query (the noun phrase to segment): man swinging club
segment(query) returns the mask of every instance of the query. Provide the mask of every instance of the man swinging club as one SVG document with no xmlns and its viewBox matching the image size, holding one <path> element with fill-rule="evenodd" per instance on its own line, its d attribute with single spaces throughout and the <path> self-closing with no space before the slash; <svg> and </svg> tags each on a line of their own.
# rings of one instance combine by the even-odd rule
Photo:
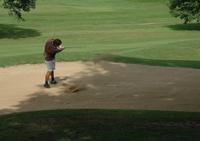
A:
<svg viewBox="0 0 200 141">
<path fill-rule="evenodd" d="M 62 43 L 63 42 L 59 39 L 51 39 L 47 41 L 44 47 L 44 52 L 45 62 L 47 67 L 47 71 L 45 77 L 45 82 L 44 87 L 46 88 L 50 88 L 50 86 L 48 82 L 49 81 L 49 77 L 51 76 L 51 80 L 50 82 L 51 84 L 55 84 L 57 83 L 54 77 L 55 63 L 55 55 L 59 52 L 63 51 L 64 49 L 64 47 L 60 47 Z"/>
</svg>

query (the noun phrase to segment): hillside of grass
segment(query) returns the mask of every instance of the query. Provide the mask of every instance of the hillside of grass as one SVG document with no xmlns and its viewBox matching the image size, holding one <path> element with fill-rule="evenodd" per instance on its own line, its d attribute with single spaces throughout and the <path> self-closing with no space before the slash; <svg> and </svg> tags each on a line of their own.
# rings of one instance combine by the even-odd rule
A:
<svg viewBox="0 0 200 141">
<path fill-rule="evenodd" d="M 153 65 L 189 67 L 196 68 L 200 68 L 200 45 L 199 47 L 200 42 L 199 38 L 200 34 L 200 25 L 196 24 L 182 25 L 182 21 L 176 19 L 170 15 L 167 5 L 168 0 L 75 0 L 37 0 L 37 5 L 36 9 L 28 13 L 24 14 L 25 22 L 19 22 L 13 17 L 8 16 L 7 11 L 1 8 L 0 19 L 0 66 L 7 66 L 16 64 L 33 63 L 43 63 L 43 47 L 46 40 L 50 38 L 59 38 L 63 40 L 64 45 L 67 49 L 62 53 L 57 56 L 57 60 L 73 61 L 74 60 L 92 60 L 95 58 L 100 58 L 129 63 L 137 63 Z"/>
</svg>

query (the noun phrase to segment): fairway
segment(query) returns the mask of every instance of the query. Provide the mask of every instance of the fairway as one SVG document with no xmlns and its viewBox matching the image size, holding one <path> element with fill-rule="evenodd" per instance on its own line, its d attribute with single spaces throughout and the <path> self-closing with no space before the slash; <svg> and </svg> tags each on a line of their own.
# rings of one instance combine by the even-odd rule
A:
<svg viewBox="0 0 200 141">
<path fill-rule="evenodd" d="M 97 58 L 108 59 L 112 61 L 131 63 L 137 63 L 153 65 L 189 67 L 194 68 L 200 68 L 200 49 L 199 44 L 200 28 L 199 24 L 183 25 L 181 21 L 170 16 L 167 6 L 167 0 L 58 0 L 37 0 L 37 8 L 29 13 L 24 15 L 26 22 L 18 22 L 15 18 L 7 16 L 7 12 L 5 9 L 1 9 L 0 18 L 0 66 L 7 66 L 16 64 L 33 63 L 39 63 L 43 62 L 43 47 L 44 43 L 48 38 L 57 37 L 62 39 L 66 48 L 67 48 L 64 53 L 58 55 L 57 59 L 60 60 L 70 61 L 77 60 L 92 60 Z"/>
</svg>

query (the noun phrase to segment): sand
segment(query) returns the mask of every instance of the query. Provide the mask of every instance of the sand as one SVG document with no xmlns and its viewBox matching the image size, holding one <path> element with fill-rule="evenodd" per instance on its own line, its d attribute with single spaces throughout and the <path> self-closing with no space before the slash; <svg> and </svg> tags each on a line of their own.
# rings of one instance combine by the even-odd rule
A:
<svg viewBox="0 0 200 141">
<path fill-rule="evenodd" d="M 46 70 L 46 66 L 43 64 L 30 65 L 30 64 L 14 66 L 4 68 L 0 68 L 0 114 L 5 114 L 15 112 L 30 111 L 56 109 L 77 108 L 79 109 L 84 108 L 121 109 L 137 109 L 154 110 L 177 111 L 194 111 L 200 112 L 200 70 L 196 69 L 182 68 L 176 68 L 153 66 L 107 62 L 104 61 L 96 63 L 90 62 L 83 62 L 63 62 L 57 63 L 57 68 L 55 73 L 58 84 L 56 85 L 51 85 L 50 89 L 43 88 L 44 77 Z M 73 93 L 68 90 L 69 85 L 79 86 L 80 90 Z"/>
</svg>

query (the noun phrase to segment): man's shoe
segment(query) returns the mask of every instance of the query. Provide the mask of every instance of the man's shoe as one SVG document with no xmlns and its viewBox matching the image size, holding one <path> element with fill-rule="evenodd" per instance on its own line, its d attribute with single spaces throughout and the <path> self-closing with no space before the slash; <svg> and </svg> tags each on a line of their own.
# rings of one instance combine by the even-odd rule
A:
<svg viewBox="0 0 200 141">
<path fill-rule="evenodd" d="M 55 80 L 50 81 L 51 84 L 57 84 L 57 81 Z"/>
<path fill-rule="evenodd" d="M 45 83 L 44 86 L 46 88 L 50 88 L 50 85 L 47 83 Z"/>
</svg>

